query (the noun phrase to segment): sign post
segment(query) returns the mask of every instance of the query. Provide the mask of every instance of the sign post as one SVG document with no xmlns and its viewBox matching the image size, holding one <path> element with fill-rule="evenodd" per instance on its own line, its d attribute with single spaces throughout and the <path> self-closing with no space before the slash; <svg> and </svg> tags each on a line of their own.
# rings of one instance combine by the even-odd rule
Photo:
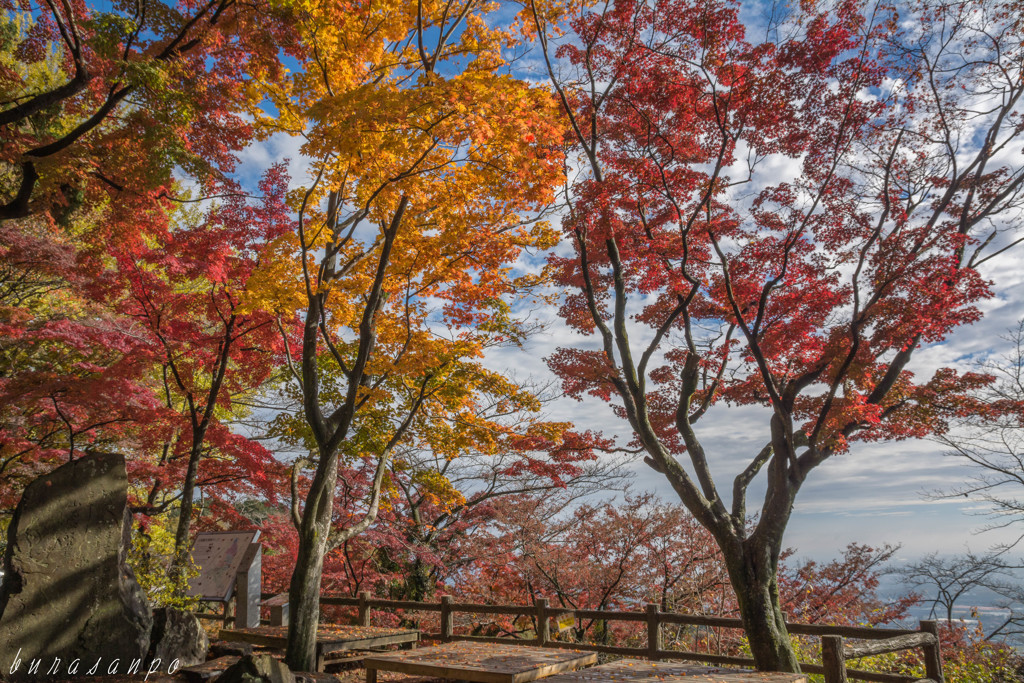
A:
<svg viewBox="0 0 1024 683">
<path fill-rule="evenodd" d="M 261 574 L 261 544 L 257 542 L 250 544 L 244 555 L 236 575 L 235 586 L 236 607 L 235 628 L 250 628 L 259 626 L 260 620 Z"/>
<path fill-rule="evenodd" d="M 260 531 L 244 531 L 204 532 L 197 534 L 190 554 L 200 573 L 189 580 L 188 595 L 198 598 L 202 601 L 223 603 L 225 607 L 224 615 L 227 620 L 227 607 L 232 597 L 236 597 L 236 627 L 258 627 L 261 590 L 261 546 L 258 542 Z"/>
</svg>

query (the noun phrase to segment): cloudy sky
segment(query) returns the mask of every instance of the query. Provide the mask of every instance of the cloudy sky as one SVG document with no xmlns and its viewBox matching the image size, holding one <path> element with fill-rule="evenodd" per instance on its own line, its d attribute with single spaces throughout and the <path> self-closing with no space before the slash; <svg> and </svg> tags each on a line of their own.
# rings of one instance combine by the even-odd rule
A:
<svg viewBox="0 0 1024 683">
<path fill-rule="evenodd" d="M 975 534 L 986 522 L 977 514 L 987 508 L 978 501 L 964 499 L 938 501 L 927 499 L 926 492 L 963 484 L 973 471 L 956 458 L 944 457 L 942 447 L 929 441 L 855 444 L 849 453 L 831 459 L 811 473 L 799 495 L 786 540 L 799 556 L 822 560 L 834 557 L 850 542 L 902 544 L 902 559 L 915 558 L 933 551 L 953 553 L 984 548 L 1018 537 L 1012 530 Z M 922 379 L 941 366 L 968 367 L 978 359 L 1007 353 L 1010 345 L 1001 339 L 1024 313 L 1024 275 L 1016 257 L 1006 257 L 986 273 L 996 284 L 997 297 L 984 304 L 985 318 L 977 324 L 957 330 L 946 342 L 921 349 L 910 367 Z M 698 426 L 698 435 L 706 447 L 716 479 L 729 481 L 767 441 L 767 410 L 753 406 L 711 410 Z M 545 334 L 532 339 L 522 351 L 506 351 L 489 359 L 494 368 L 515 368 L 520 375 L 531 374 L 540 378 L 553 378 L 542 361 L 560 345 L 579 345 L 583 339 L 559 323 L 554 310 L 541 309 L 532 314 L 550 325 Z M 566 398 L 550 408 L 552 417 L 574 421 L 580 427 L 629 438 L 628 426 L 614 415 L 608 405 L 596 400 L 580 402 Z M 657 492 L 666 502 L 678 500 L 663 476 L 639 462 L 634 467 L 637 489 Z M 749 508 L 753 509 L 758 494 L 752 489 Z"/>
</svg>

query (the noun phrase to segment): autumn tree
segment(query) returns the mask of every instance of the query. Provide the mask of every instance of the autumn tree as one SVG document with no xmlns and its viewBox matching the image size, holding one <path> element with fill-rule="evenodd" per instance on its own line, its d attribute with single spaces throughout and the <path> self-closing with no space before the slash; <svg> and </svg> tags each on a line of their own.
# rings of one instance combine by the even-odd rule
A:
<svg viewBox="0 0 1024 683">
<path fill-rule="evenodd" d="M 379 512 L 382 488 L 394 450 L 426 412 L 471 417 L 475 390 L 496 376 L 478 362 L 486 340 L 514 336 L 517 325 L 504 300 L 525 283 L 510 277 L 509 266 L 524 247 L 551 245 L 551 231 L 523 219 L 551 200 L 561 169 L 561 156 L 550 146 L 558 139 L 555 105 L 548 92 L 507 75 L 500 50 L 513 38 L 507 31 L 489 28 L 484 19 L 492 5 L 453 0 L 449 3 L 318 5 L 297 9 L 297 21 L 309 58 L 287 88 L 274 96 L 275 111 L 265 122 L 307 136 L 303 151 L 314 163 L 313 180 L 295 197 L 299 229 L 290 244 L 281 244 L 280 276 L 267 277 L 268 296 L 299 297 L 306 311 L 300 361 L 293 372 L 302 389 L 304 413 L 315 447 L 310 460 L 313 471 L 303 503 L 293 509 L 299 532 L 298 556 L 290 587 L 291 618 L 287 662 L 295 670 L 309 670 L 313 663 L 322 564 L 327 550 L 366 530 Z M 339 460 L 371 457 L 375 470 L 362 513 L 333 528 Z M 322 380 L 324 363 L 335 366 L 343 384 L 329 387 Z"/>
<path fill-rule="evenodd" d="M 893 600 L 879 595 L 877 591 L 882 576 L 892 571 L 886 565 L 900 548 L 888 544 L 878 548 L 852 542 L 844 550 L 842 557 L 823 563 L 811 560 L 797 564 L 788 559 L 780 573 L 780 597 L 785 611 L 791 620 L 801 623 L 824 623 L 836 625 L 869 625 L 882 627 L 906 619 L 909 608 L 920 600 L 916 594 L 905 595 Z"/>
<path fill-rule="evenodd" d="M 26 483 L 73 458 L 88 448 L 118 450 L 133 442 L 140 423 L 154 418 L 162 406 L 148 383 L 151 366 L 146 340 L 123 332 L 110 308 L 90 297 L 76 258 L 80 245 L 43 220 L 0 223 L 0 439 L 0 510 L 10 515 Z"/>
<path fill-rule="evenodd" d="M 539 44 L 572 134 L 581 172 L 568 190 L 564 231 L 575 253 L 551 258 L 566 293 L 560 314 L 572 328 L 596 338 L 597 347 L 562 348 L 548 360 L 571 395 L 589 394 L 614 404 L 653 468 L 664 474 L 689 511 L 714 535 L 723 555 L 757 667 L 764 670 L 798 671 L 780 604 L 777 567 L 797 494 L 815 468 L 858 442 L 909 438 L 944 432 L 950 417 L 977 406 L 968 394 L 987 378 L 946 369 L 918 381 L 909 367 L 914 351 L 981 317 L 976 303 L 991 294 L 981 269 L 1014 242 L 1024 200 L 1024 168 L 1013 152 L 1021 140 L 1022 49 L 1018 7 L 1014 3 L 800 4 L 752 41 L 731 2 L 670 0 L 642 3 L 620 0 L 572 10 L 572 38 L 556 46 L 555 14 L 538 6 L 533 13 Z M 764 441 L 722 491 L 720 455 L 706 449 L 701 422 L 733 405 L 764 407 Z M 764 495 L 751 510 L 747 495 L 763 486 Z"/>
<path fill-rule="evenodd" d="M 294 49 L 293 34 L 287 21 L 287 5 L 219 0 L 188 4 L 148 0 L 112 3 L 100 9 L 81 0 L 30 2 L 4 1 L 0 35 L 0 172 L 5 182 L 0 198 L 0 220 L 47 215 L 65 222 L 74 211 L 85 211 L 111 201 L 126 219 L 133 210 L 172 190 L 169 184 L 175 167 L 197 178 L 210 178 L 233 170 L 236 152 L 251 139 L 255 131 L 247 115 L 262 96 L 256 85 L 283 77 L 278 51 Z"/>
<path fill-rule="evenodd" d="M 460 573 L 458 590 L 471 601 L 495 604 L 528 604 L 538 597 L 550 597 L 553 605 L 576 609 L 616 609 L 636 601 L 646 586 L 641 586 L 642 567 L 640 561 L 643 545 L 651 539 L 650 511 L 644 499 L 632 499 L 621 507 L 605 502 L 584 503 L 567 513 L 561 496 L 519 495 L 494 501 L 495 517 L 472 541 L 481 549 L 471 553 L 479 559 Z M 532 619 L 497 617 L 490 623 L 476 625 L 486 635 L 510 634 L 530 638 L 536 629 Z M 574 625 L 573 636 L 579 640 L 592 632 L 602 642 L 608 643 L 612 637 L 606 623 L 590 619 Z"/>
<path fill-rule="evenodd" d="M 294 229 L 285 202 L 287 179 L 280 167 L 273 167 L 258 184 L 259 200 L 249 200 L 235 183 L 221 182 L 208 192 L 226 197 L 206 210 L 157 213 L 161 228 L 149 230 L 146 240 L 126 240 L 100 253 L 80 254 L 80 261 L 94 265 L 92 293 L 115 312 L 125 333 L 146 339 L 155 377 L 154 388 L 164 409 L 144 427 L 159 446 L 133 464 L 133 478 L 148 478 L 149 491 L 136 510 L 151 514 L 177 502 L 178 519 L 175 534 L 176 565 L 187 562 L 194 498 L 199 487 L 241 481 L 262 486 L 263 495 L 272 495 L 267 472 L 277 467 L 268 449 L 233 431 L 228 418 L 241 409 L 236 401 L 258 390 L 284 361 L 282 333 L 293 338 L 297 330 L 295 311 L 265 310 L 247 286 L 272 241 Z M 199 465 L 205 459 L 211 460 L 201 478 Z"/>
<path fill-rule="evenodd" d="M 359 536 L 347 538 L 325 556 L 322 584 L 323 592 L 353 594 L 364 589 L 394 599 L 425 600 L 440 586 L 456 586 L 488 550 L 478 538 L 496 518 L 496 504 L 507 497 L 538 496 L 557 498 L 564 506 L 591 494 L 621 489 L 627 479 L 623 458 L 597 452 L 610 448 L 610 442 L 593 434 L 572 432 L 570 424 L 546 419 L 543 407 L 556 398 L 549 388 L 492 374 L 475 387 L 471 408 L 458 414 L 428 402 L 388 459 L 389 469 L 382 484 L 382 504 L 374 522 Z M 262 393 L 257 402 L 261 413 L 276 412 L 272 419 L 245 419 L 245 429 L 272 443 L 278 456 L 293 459 L 292 499 L 297 504 L 308 491 L 310 452 L 316 446 L 302 412 L 302 397 L 294 383 L 283 382 Z M 373 486 L 376 458 L 371 451 L 360 457 L 340 458 L 333 527 L 343 529 L 357 520 Z M 340 391 L 345 386 L 332 364 L 321 363 L 322 392 Z"/>
<path fill-rule="evenodd" d="M 495 503 L 505 499 L 556 498 L 564 507 L 595 493 L 607 493 L 623 488 L 627 477 L 622 460 L 608 453 L 612 443 L 591 433 L 574 433 L 571 424 L 544 420 L 540 411 L 545 401 L 544 389 L 504 382 L 479 395 L 472 421 L 486 426 L 485 439 L 463 440 L 457 453 L 406 444 L 391 462 L 391 481 L 399 493 L 393 503 L 398 518 L 395 523 L 403 537 L 401 556 L 396 553 L 390 559 L 404 561 L 404 589 L 400 599 L 424 600 L 443 579 L 452 584 L 461 571 L 480 559 L 472 549 L 480 546 L 471 537 L 495 520 Z M 446 429 L 443 438 L 453 435 Z"/>
<path fill-rule="evenodd" d="M 84 447 L 143 452 L 170 415 L 155 386 L 153 338 L 124 327 L 125 317 L 93 287 L 98 277 L 109 277 L 110 247 L 129 249 L 159 241 L 173 205 L 193 206 L 174 178 L 200 181 L 200 188 L 211 188 L 235 167 L 235 153 L 254 137 L 250 111 L 262 96 L 257 85 L 281 80 L 280 52 L 295 47 L 285 6 L 240 5 L 233 0 L 186 5 L 147 0 L 96 7 L 83 2 L 6 2 L 0 20 L 0 171 L 4 186 L 0 196 L 0 257 L 2 342 L 0 346 L 0 457 L 4 504 L 12 506 L 26 480 L 50 469 L 59 458 L 72 458 Z M 197 283 L 177 280 L 170 285 L 181 290 Z M 130 468 L 146 459 L 130 457 Z"/>
<path fill-rule="evenodd" d="M 461 570 L 453 584 L 460 595 L 471 601 L 495 604 L 527 604 L 539 597 L 549 597 L 554 605 L 574 609 L 641 609 L 645 603 L 658 602 L 664 611 L 731 616 L 734 609 L 721 556 L 712 536 L 680 505 L 667 505 L 651 495 L 633 495 L 627 492 L 621 500 L 580 500 L 572 507 L 565 505 L 565 493 L 526 494 L 494 500 L 492 519 L 466 542 L 469 557 L 476 558 Z M 563 627 L 560 638 L 580 642 L 594 641 L 615 644 L 639 636 L 635 626 L 585 617 Z M 510 633 L 531 636 L 535 625 L 529 620 L 498 617 L 493 622 L 475 625 L 486 634 Z M 669 639 L 682 637 L 682 629 Z"/>
<path fill-rule="evenodd" d="M 270 241 L 293 228 L 284 202 L 285 179 L 275 167 L 260 184 L 261 200 L 249 200 L 235 185 L 215 189 L 228 198 L 209 208 L 153 210 L 135 217 L 144 236 L 124 234 L 117 243 L 89 239 L 89 223 L 82 221 L 76 226 L 80 239 L 70 240 L 54 231 L 49 249 L 40 249 L 39 234 L 23 235 L 23 222 L 9 221 L 0 230 L 11 237 L 2 253 L 6 290 L 2 315 L 5 321 L 0 394 L 5 399 L 0 424 L 4 507 L 12 507 L 26 482 L 90 448 L 114 449 L 127 455 L 133 509 L 144 529 L 152 516 L 174 512 L 175 572 L 187 565 L 194 499 L 201 489 L 212 499 L 227 499 L 243 493 L 273 498 L 284 479 L 277 471 L 282 469 L 266 448 L 233 430 L 228 420 L 241 409 L 237 401 L 258 388 L 282 362 L 281 330 L 296 334 L 295 312 L 266 311 L 248 301 L 247 282 Z M 182 590 L 184 581 L 171 581 Z"/>
</svg>

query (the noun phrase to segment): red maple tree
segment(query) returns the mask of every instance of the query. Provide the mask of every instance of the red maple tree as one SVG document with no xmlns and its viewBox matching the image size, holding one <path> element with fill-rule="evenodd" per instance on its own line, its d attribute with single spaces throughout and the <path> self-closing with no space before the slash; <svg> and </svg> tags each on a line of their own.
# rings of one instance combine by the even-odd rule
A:
<svg viewBox="0 0 1024 683">
<path fill-rule="evenodd" d="M 570 326 L 597 339 L 597 348 L 562 348 L 548 360 L 571 395 L 589 394 L 613 403 L 653 468 L 664 474 L 689 510 L 715 537 L 722 551 L 754 657 L 760 669 L 798 671 L 780 606 L 777 567 L 795 498 L 812 470 L 858 441 L 919 437 L 947 429 L 946 418 L 972 408 L 968 392 L 988 378 L 944 369 L 920 381 L 907 367 L 915 350 L 981 317 L 976 304 L 992 293 L 978 268 L 1014 241 L 1006 233 L 1019 226 L 1024 194 L 1024 167 L 1011 151 L 1021 138 L 1021 36 L 1016 5 L 996 0 L 966 5 L 920 1 L 909 5 L 803 4 L 756 41 L 749 40 L 735 4 L 719 0 L 616 1 L 571 16 L 574 39 L 553 50 L 545 13 L 535 11 L 536 29 L 583 168 L 570 189 L 564 227 L 575 253 L 551 258 L 566 294 L 560 313 Z M 711 473 L 714 458 L 698 428 L 702 418 L 732 405 L 763 406 L 765 446 L 751 453 L 725 492 Z M 757 478 L 767 486 L 754 523 L 749 524 L 748 490 Z"/>
<path fill-rule="evenodd" d="M 0 195 L 0 220 L 47 215 L 60 221 L 103 206 L 127 219 L 170 193 L 174 169 L 207 180 L 233 170 L 236 153 L 254 137 L 250 116 L 263 95 L 255 85 L 279 80 L 285 73 L 280 60 L 282 52 L 297 53 L 287 8 L 266 3 L 240 3 L 230 0 L 179 3 L 154 0 L 98 7 L 81 0 L 47 2 L 3 0 L 0 7 L 5 12 L 3 48 L 12 62 L 0 70 L 0 164 L 9 183 Z M 121 230 L 131 225 L 114 221 Z"/>
<path fill-rule="evenodd" d="M 273 241 L 293 228 L 285 198 L 288 179 L 279 165 L 270 169 L 259 184 L 260 201 L 250 202 L 235 183 L 218 182 L 210 192 L 227 198 L 198 215 L 182 211 L 140 240 L 124 240 L 100 253 L 80 254 L 80 262 L 94 267 L 91 292 L 119 316 L 125 334 L 146 339 L 148 357 L 158 378 L 154 388 L 165 410 L 144 426 L 156 445 L 133 460 L 135 477 L 146 477 L 149 490 L 141 511 L 162 510 L 176 502 L 179 513 L 174 543 L 182 562 L 188 550 L 194 497 L 199 487 L 220 484 L 219 491 L 257 493 L 273 502 L 281 485 L 272 486 L 267 474 L 276 472 L 283 482 L 283 467 L 265 447 L 232 429 L 230 418 L 239 414 L 238 400 L 256 392 L 284 362 L 286 335 L 296 336 L 298 320 L 292 312 L 268 310 L 247 291 L 249 281 Z"/>
</svg>

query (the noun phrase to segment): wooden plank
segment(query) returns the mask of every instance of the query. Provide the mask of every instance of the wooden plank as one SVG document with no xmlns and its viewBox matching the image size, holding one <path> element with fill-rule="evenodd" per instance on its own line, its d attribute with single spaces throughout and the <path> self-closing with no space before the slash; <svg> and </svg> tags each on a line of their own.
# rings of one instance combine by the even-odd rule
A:
<svg viewBox="0 0 1024 683">
<path fill-rule="evenodd" d="M 544 647 L 551 649 L 576 650 L 588 652 L 626 656 L 644 656 L 648 650 L 641 648 L 601 645 L 586 643 L 578 643 L 549 640 Z M 456 635 L 452 639 L 459 642 L 466 642 L 504 644 L 515 646 L 534 646 L 535 640 L 507 637 L 476 636 Z M 441 640 L 440 636 L 436 634 L 424 634 L 424 640 Z M 667 651 L 662 651 L 659 655 L 664 656 Z M 743 660 L 743 664 L 752 660 Z"/>
<path fill-rule="evenodd" d="M 273 606 L 282 606 L 289 603 L 289 593 L 281 593 L 266 599 L 263 599 L 261 605 L 270 607 Z"/>
<path fill-rule="evenodd" d="M 860 680 L 875 683 L 942 683 L 936 682 L 931 679 L 922 679 L 912 676 L 905 676 L 901 675 L 862 671 L 848 668 L 847 673 L 848 678 L 852 680 Z"/>
<path fill-rule="evenodd" d="M 453 600 L 451 596 L 446 595 L 441 597 L 440 610 L 440 619 L 441 631 L 440 636 L 442 641 L 447 642 L 451 641 L 454 631 L 454 622 L 451 607 Z"/>
<path fill-rule="evenodd" d="M 846 659 L 857 659 L 863 657 L 890 653 L 902 650 L 928 645 L 935 645 L 937 641 L 936 637 L 929 633 L 922 632 L 915 634 L 895 637 L 888 639 L 857 644 L 849 644 L 844 647 L 843 654 Z"/>
<path fill-rule="evenodd" d="M 482 683 L 523 683 L 592 664 L 597 661 L 596 654 L 572 650 L 560 650 L 521 646 L 487 644 L 472 642 L 457 642 L 406 652 L 399 652 L 366 657 L 363 661 L 368 673 L 367 680 L 371 680 L 370 672 L 381 670 Z"/>
<path fill-rule="evenodd" d="M 718 665 L 738 667 L 752 667 L 756 664 L 752 658 L 710 654 L 701 652 L 670 650 L 661 650 L 657 653 L 660 660 L 683 660 Z M 630 657 L 645 656 L 648 651 L 644 648 L 611 646 L 583 643 L 572 643 L 556 641 L 549 641 L 545 647 L 555 649 L 571 649 Z M 921 679 L 907 676 L 860 671 L 855 669 L 848 669 L 847 674 L 849 679 L 869 681 L 876 683 L 926 683 L 928 679 Z M 455 635 L 454 640 L 487 643 L 497 643 L 515 645 L 531 643 L 530 641 L 508 637 L 491 637 Z M 820 665 L 801 662 L 801 669 L 806 673 L 824 674 L 824 668 Z M 434 641 L 442 639 L 440 634 L 422 633 L 421 639 Z"/>
<path fill-rule="evenodd" d="M 470 603 L 456 603 L 452 602 L 451 606 L 452 612 L 459 612 L 475 614 L 527 615 L 535 613 L 537 606 L 515 606 L 493 605 Z"/>
<path fill-rule="evenodd" d="M 892 629 L 846 626 L 834 626 L 815 624 L 786 624 L 789 634 L 814 636 L 837 635 L 848 638 L 871 639 L 883 639 L 919 633 L 920 630 Z M 675 623 L 704 626 L 741 629 L 743 623 L 737 618 L 659 612 L 659 618 L 662 623 Z M 549 616 L 558 616 L 571 614 L 580 619 L 601 619 L 613 621 L 646 621 L 646 613 L 602 610 L 573 610 L 558 607 L 551 609 Z M 520 614 L 531 614 L 536 610 L 534 605 L 491 605 L 472 603 L 452 603 L 453 611 L 468 613 L 497 614 L 515 615 Z M 440 603 L 370 599 L 367 604 L 372 608 L 402 609 L 428 611 L 441 611 Z M 320 604 L 336 606 L 359 606 L 358 598 L 332 595 L 320 597 Z"/>
<path fill-rule="evenodd" d="M 262 646 L 278 648 L 286 647 L 287 641 L 287 636 L 283 637 L 271 634 L 264 634 L 258 633 L 256 628 L 251 629 L 221 629 L 218 634 L 219 639 L 231 642 L 242 642 Z M 271 626 L 263 626 L 258 629 L 271 628 L 279 628 Z"/>
<path fill-rule="evenodd" d="M 659 659 L 659 653 L 662 649 L 661 631 L 659 617 L 659 605 L 651 603 L 647 605 L 646 609 L 647 623 L 647 657 L 650 661 Z"/>
<path fill-rule="evenodd" d="M 939 683 L 944 683 L 944 677 L 942 671 L 941 654 L 938 642 L 938 622 L 933 620 L 924 620 L 919 622 L 921 630 L 926 632 L 933 636 L 935 640 L 931 643 L 924 646 L 923 651 L 926 673 L 927 678 Z"/>
<path fill-rule="evenodd" d="M 833 635 L 856 639 L 875 640 L 881 640 L 899 636 L 914 634 L 920 632 L 915 630 L 897 629 L 888 629 L 865 627 L 820 625 L 816 624 L 787 624 L 787 631 L 792 635 L 805 635 L 816 636 Z"/>
<path fill-rule="evenodd" d="M 679 659 L 728 666 L 751 667 L 755 664 L 754 659 L 747 657 L 737 657 L 696 652 L 673 650 L 659 650 L 658 659 Z M 631 657 L 636 656 L 645 656 L 648 652 L 646 648 L 602 645 L 587 643 L 576 643 L 551 640 L 544 647 L 558 649 L 572 649 L 597 653 Z M 516 645 L 529 645 L 534 641 L 510 637 L 498 637 L 455 635 L 452 639 L 459 641 Z M 442 639 L 441 634 L 424 633 L 420 635 L 423 640 L 437 641 Z"/>
<path fill-rule="evenodd" d="M 414 630 L 351 626 L 343 625 L 321 624 L 317 632 L 317 645 L 342 645 L 333 649 L 350 649 L 373 648 L 387 645 L 414 642 L 419 639 L 419 632 Z M 245 629 L 222 629 L 219 633 L 219 638 L 226 641 L 243 642 L 270 647 L 283 648 L 287 643 L 288 626 L 262 626 Z"/>
<path fill-rule="evenodd" d="M 698 662 L 715 665 L 733 666 L 740 667 L 753 667 L 756 663 L 752 658 L 723 655 L 715 655 L 708 653 L 686 651 L 664 650 L 659 653 L 661 659 L 679 659 Z"/>
<path fill-rule="evenodd" d="M 195 683 L 201 683 L 216 678 L 228 668 L 239 661 L 241 657 L 235 656 L 224 656 L 201 664 L 182 668 L 180 674 L 189 681 Z"/>
<path fill-rule="evenodd" d="M 536 642 L 537 646 L 544 646 L 551 640 L 550 625 L 548 617 L 548 600 L 545 598 L 539 598 L 535 600 L 536 613 L 535 618 L 537 635 Z"/>
<path fill-rule="evenodd" d="M 451 641 L 502 644 L 517 646 L 535 646 L 537 640 L 511 637 L 480 636 L 454 635 L 450 641 L 446 641 L 438 634 L 428 634 L 424 636 L 424 640 L 440 640 L 443 642 L 451 642 Z M 576 644 L 565 644 L 570 648 L 580 649 Z M 554 642 L 549 642 L 547 646 L 551 646 Z"/>
<path fill-rule="evenodd" d="M 807 683 L 808 679 L 804 674 L 772 673 L 698 666 L 692 666 L 632 659 L 623 659 L 615 662 L 550 677 L 543 683 Z"/>
<path fill-rule="evenodd" d="M 321 596 L 318 602 L 322 605 L 339 606 L 358 606 L 359 602 L 358 598 L 354 598 L 338 596 Z"/>
<path fill-rule="evenodd" d="M 323 654 L 340 651 L 365 650 L 391 645 L 412 643 L 418 641 L 418 635 L 415 631 L 410 634 L 406 634 L 399 636 L 369 638 L 360 640 L 349 639 L 345 640 L 332 640 L 326 639 L 317 641 L 317 648 Z"/>
<path fill-rule="evenodd" d="M 845 663 L 843 638 L 839 636 L 828 635 L 821 637 L 821 646 L 825 683 L 848 683 Z M 878 641 L 883 643 L 889 641 Z"/>
<path fill-rule="evenodd" d="M 605 620 L 620 621 L 646 621 L 648 616 L 644 613 L 619 611 L 599 610 L 573 610 L 577 619 Z"/>
<path fill-rule="evenodd" d="M 366 604 L 370 607 L 376 609 L 396 609 L 420 611 L 439 611 L 441 605 L 414 601 L 406 601 L 379 599 L 368 599 Z"/>
<path fill-rule="evenodd" d="M 659 613 L 661 622 L 667 624 L 672 623 L 679 624 L 736 629 L 742 629 L 742 622 L 736 618 L 705 616 L 707 615 L 694 615 L 675 613 L 665 613 Z"/>
<path fill-rule="evenodd" d="M 648 650 L 644 648 L 629 647 L 619 646 L 613 646 L 585 643 L 572 643 L 556 641 L 550 641 L 546 647 L 561 649 L 575 649 L 598 653 L 626 656 L 644 656 Z"/>
</svg>

